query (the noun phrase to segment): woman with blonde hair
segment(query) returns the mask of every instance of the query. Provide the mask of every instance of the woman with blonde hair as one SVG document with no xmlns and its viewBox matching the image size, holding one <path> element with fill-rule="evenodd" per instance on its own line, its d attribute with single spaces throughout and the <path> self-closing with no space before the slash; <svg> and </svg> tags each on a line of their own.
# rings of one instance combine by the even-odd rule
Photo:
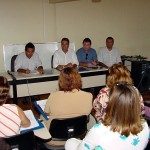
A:
<svg viewBox="0 0 150 150">
<path fill-rule="evenodd" d="M 2 76 L 0 76 L 0 137 L 6 137 L 18 134 L 20 133 L 20 127 L 26 127 L 30 126 L 30 121 L 25 115 L 22 109 L 18 106 L 14 104 L 5 104 L 6 101 L 9 96 L 9 92 L 10 88 L 8 82 L 6 78 Z"/>
<path fill-rule="evenodd" d="M 113 66 L 109 68 L 109 74 L 107 78 L 106 87 L 101 89 L 99 93 L 93 102 L 93 107 L 95 111 L 95 117 L 97 121 L 98 122 L 104 119 L 104 118 L 106 111 L 107 106 L 109 101 L 109 92 L 110 90 L 116 83 L 121 82 L 127 82 L 129 84 L 133 84 L 133 82 L 131 78 L 130 73 L 126 66 L 125 66 L 121 64 L 114 64 Z M 141 113 L 144 114 L 144 108 L 143 99 L 138 90 L 135 86 L 134 88 L 135 88 L 137 92 L 140 97 L 141 109 Z"/>
<path fill-rule="evenodd" d="M 75 139 L 71 139 L 67 141 L 65 146 L 66 150 L 94 150 L 92 149 L 99 150 L 144 150 L 148 142 L 149 132 L 149 128 L 145 120 L 142 118 L 141 113 L 140 97 L 135 88 L 135 87 L 130 84 L 124 82 L 114 85 L 111 89 L 109 95 L 110 99 L 108 105 L 106 109 L 106 114 L 101 122 L 102 123 L 95 124 L 93 127 L 82 141 Z"/>
</svg>

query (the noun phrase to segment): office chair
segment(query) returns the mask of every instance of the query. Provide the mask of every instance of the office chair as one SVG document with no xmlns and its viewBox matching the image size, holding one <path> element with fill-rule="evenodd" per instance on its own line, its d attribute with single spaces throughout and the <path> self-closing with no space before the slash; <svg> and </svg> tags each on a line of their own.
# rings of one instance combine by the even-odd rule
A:
<svg viewBox="0 0 150 150">
<path fill-rule="evenodd" d="M 35 132 L 32 131 L 28 132 L 12 136 L 7 138 L 3 138 L 5 142 L 9 145 L 10 145 L 11 149 L 18 148 L 18 150 L 37 150 L 37 146 L 35 138 L 34 133 Z"/>
<path fill-rule="evenodd" d="M 53 68 L 53 61 L 54 55 L 52 55 L 51 60 L 51 68 Z"/>
<path fill-rule="evenodd" d="M 18 55 L 14 55 L 13 57 L 12 55 L 11 62 L 11 72 L 15 72 L 15 66 L 14 68 L 15 64 L 15 61 Z"/>
<path fill-rule="evenodd" d="M 70 138 L 76 138 L 83 139 L 87 131 L 88 116 L 84 115 L 80 116 L 71 118 L 53 119 L 51 122 L 49 131 L 52 137 L 50 142 L 46 143 L 43 140 L 44 145 L 46 149 L 55 150 L 64 150 L 64 145 L 66 140 Z M 61 141 L 63 142 L 62 145 L 56 145 L 53 143 L 57 142 L 60 142 Z"/>
</svg>

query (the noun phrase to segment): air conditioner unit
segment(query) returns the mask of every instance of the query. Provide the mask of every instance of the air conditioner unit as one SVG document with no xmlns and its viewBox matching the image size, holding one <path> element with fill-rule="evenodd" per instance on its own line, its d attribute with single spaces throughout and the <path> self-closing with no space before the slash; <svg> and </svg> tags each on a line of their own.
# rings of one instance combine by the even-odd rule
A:
<svg viewBox="0 0 150 150">
<path fill-rule="evenodd" d="M 65 2 L 78 1 L 76 0 L 49 0 L 49 3 L 61 3 Z"/>
</svg>

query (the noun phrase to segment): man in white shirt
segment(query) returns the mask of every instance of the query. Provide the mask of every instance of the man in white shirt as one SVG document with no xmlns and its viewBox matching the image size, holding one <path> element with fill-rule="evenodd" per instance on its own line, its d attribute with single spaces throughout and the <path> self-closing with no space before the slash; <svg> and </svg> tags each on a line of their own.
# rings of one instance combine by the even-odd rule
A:
<svg viewBox="0 0 150 150">
<path fill-rule="evenodd" d="M 15 71 L 20 73 L 24 73 L 28 74 L 32 72 L 30 71 L 35 71 L 36 69 L 39 73 L 43 73 L 43 67 L 40 59 L 38 55 L 35 51 L 35 47 L 30 41 L 27 45 L 26 43 L 25 50 L 26 51 L 18 55 L 15 61 Z"/>
<path fill-rule="evenodd" d="M 75 67 L 79 64 L 77 58 L 76 54 L 74 50 L 69 49 L 69 39 L 67 38 L 63 38 L 61 41 L 61 49 L 57 50 L 54 54 L 53 63 L 53 67 L 59 69 L 57 70 L 61 70 L 66 67 Z"/>
<path fill-rule="evenodd" d="M 101 66 L 108 68 L 112 66 L 113 64 L 117 63 L 121 63 L 121 58 L 119 53 L 119 49 L 113 47 L 114 43 L 114 39 L 112 37 L 108 37 L 106 40 L 106 47 L 101 48 L 98 55 L 98 64 Z"/>
</svg>

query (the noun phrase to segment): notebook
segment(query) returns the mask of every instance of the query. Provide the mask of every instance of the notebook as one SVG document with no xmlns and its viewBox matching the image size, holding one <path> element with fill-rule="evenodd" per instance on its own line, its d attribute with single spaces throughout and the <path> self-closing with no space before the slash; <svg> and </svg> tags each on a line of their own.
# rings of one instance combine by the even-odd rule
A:
<svg viewBox="0 0 150 150">
<path fill-rule="evenodd" d="M 34 104 L 37 109 L 46 120 L 48 120 L 49 119 L 47 115 L 46 115 L 44 111 L 47 100 L 48 99 L 44 100 L 35 101 Z"/>
<path fill-rule="evenodd" d="M 31 125 L 30 126 L 26 128 L 22 127 L 20 129 L 20 133 L 23 133 L 28 131 L 33 130 L 39 129 L 44 127 L 44 125 L 38 120 L 39 119 L 34 116 L 32 111 L 31 110 L 27 110 L 25 111 L 24 112 L 26 116 L 27 116 L 31 123 Z"/>
</svg>

